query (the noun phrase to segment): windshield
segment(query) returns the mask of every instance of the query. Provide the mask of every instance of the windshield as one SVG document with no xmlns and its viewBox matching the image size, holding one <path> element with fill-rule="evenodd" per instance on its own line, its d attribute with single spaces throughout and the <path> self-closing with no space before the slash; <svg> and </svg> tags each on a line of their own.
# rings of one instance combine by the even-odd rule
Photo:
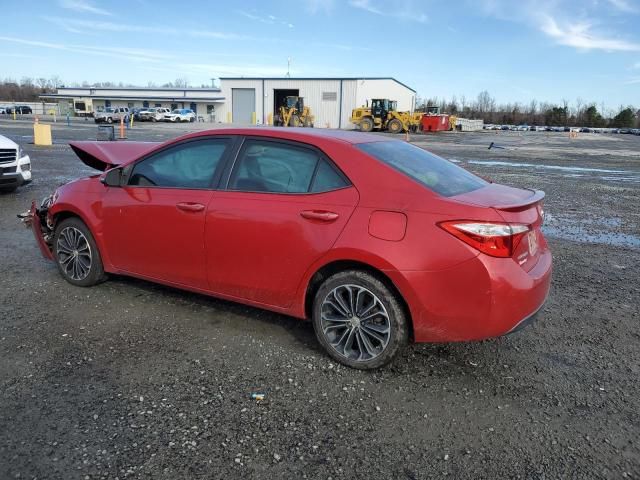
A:
<svg viewBox="0 0 640 480">
<path fill-rule="evenodd" d="M 174 114 L 180 114 L 181 112 L 181 110 L 177 109 L 176 109 L 171 112 Z"/>
<path fill-rule="evenodd" d="M 378 142 L 366 143 L 355 145 L 361 150 L 404 174 L 442 196 L 453 196 L 473 191 L 485 186 L 487 182 L 464 169 L 444 159 L 406 142 L 395 141 Z"/>
<path fill-rule="evenodd" d="M 115 111 L 114 108 L 110 107 L 108 107 L 104 110 L 107 112 L 112 113 Z"/>
</svg>

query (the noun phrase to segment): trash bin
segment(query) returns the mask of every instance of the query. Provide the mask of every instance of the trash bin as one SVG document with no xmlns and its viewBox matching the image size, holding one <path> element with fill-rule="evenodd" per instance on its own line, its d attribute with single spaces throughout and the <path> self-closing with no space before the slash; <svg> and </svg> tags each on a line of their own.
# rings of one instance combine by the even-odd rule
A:
<svg viewBox="0 0 640 480">
<path fill-rule="evenodd" d="M 97 141 L 115 141 L 115 131 L 113 125 L 99 125 L 98 130 Z"/>
</svg>

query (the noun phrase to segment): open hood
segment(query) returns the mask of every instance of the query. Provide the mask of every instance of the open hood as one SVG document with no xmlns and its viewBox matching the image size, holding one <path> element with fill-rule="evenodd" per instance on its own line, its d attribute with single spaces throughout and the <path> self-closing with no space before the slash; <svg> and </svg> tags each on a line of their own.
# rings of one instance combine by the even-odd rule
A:
<svg viewBox="0 0 640 480">
<path fill-rule="evenodd" d="M 127 163 L 140 157 L 154 149 L 161 143 L 157 142 L 121 142 L 77 141 L 69 144 L 78 157 L 88 166 L 101 171 L 105 171 L 113 167 Z"/>
</svg>

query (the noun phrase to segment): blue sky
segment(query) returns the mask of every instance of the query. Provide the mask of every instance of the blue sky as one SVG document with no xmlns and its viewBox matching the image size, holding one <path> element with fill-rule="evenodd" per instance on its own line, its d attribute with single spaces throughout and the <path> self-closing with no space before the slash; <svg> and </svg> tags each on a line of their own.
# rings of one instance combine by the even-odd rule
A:
<svg viewBox="0 0 640 480">
<path fill-rule="evenodd" d="M 291 76 L 392 76 L 414 88 L 420 96 L 474 99 L 481 90 L 487 90 L 500 102 L 518 101 L 527 105 L 530 100 L 560 102 L 564 98 L 575 104 L 576 98 L 614 108 L 622 104 L 640 106 L 640 0 L 585 0 L 573 1 L 489 0 L 423 1 L 401 0 L 196 1 L 154 0 L 71 0 L 29 1 L 3 0 L 0 39 L 0 77 L 60 77 L 65 83 L 107 81 L 132 83 L 144 86 L 186 78 L 191 85 L 210 84 L 212 76 L 284 76 L 291 57 Z"/>
</svg>

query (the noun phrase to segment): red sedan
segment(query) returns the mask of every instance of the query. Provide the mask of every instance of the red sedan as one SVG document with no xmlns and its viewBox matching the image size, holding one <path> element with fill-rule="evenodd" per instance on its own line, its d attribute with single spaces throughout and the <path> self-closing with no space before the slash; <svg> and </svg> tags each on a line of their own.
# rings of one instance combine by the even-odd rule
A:
<svg viewBox="0 0 640 480">
<path fill-rule="evenodd" d="M 162 144 L 138 142 L 75 142 L 70 145 L 83 162 L 104 173 L 67 183 L 26 215 L 44 256 L 56 262 L 63 277 L 76 286 L 90 286 L 105 280 L 107 273 L 128 275 L 312 320 L 319 342 L 335 360 L 355 368 L 376 368 L 392 360 L 411 339 L 419 343 L 479 340 L 512 332 L 531 322 L 548 296 L 551 274 L 551 255 L 541 231 L 543 192 L 492 184 L 441 158 L 408 143 L 383 136 L 341 131 L 256 128 L 252 129 L 223 129 L 194 133 Z"/>
</svg>

